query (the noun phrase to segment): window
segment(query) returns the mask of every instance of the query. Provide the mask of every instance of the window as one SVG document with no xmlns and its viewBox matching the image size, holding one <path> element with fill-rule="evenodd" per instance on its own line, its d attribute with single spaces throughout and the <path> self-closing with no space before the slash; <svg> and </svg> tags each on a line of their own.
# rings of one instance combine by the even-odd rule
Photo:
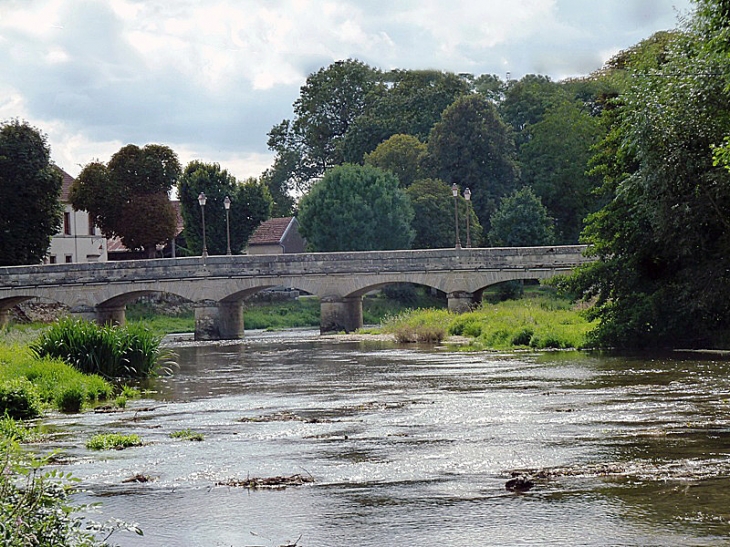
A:
<svg viewBox="0 0 730 547">
<path fill-rule="evenodd" d="M 65 263 L 72 263 L 73 261 L 73 256 L 70 254 L 66 254 L 65 257 Z"/>
<path fill-rule="evenodd" d="M 50 255 L 49 258 L 49 263 L 52 264 L 56 264 L 57 262 L 57 256 L 55 255 Z"/>
<path fill-rule="evenodd" d="M 92 217 L 90 215 L 88 218 L 88 234 L 94 236 L 92 235 L 96 235 L 96 228 Z"/>
<path fill-rule="evenodd" d="M 64 212 L 63 223 L 63 234 L 66 235 L 71 235 L 71 213 L 69 212 Z"/>
</svg>

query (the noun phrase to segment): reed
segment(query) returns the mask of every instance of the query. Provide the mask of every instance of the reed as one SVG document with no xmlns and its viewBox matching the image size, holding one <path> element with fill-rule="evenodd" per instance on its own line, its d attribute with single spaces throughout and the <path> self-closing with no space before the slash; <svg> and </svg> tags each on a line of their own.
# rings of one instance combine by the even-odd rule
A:
<svg viewBox="0 0 730 547">
<path fill-rule="evenodd" d="M 171 351 L 161 347 L 161 337 L 154 334 L 143 325 L 137 324 L 124 327 L 114 326 L 100 326 L 88 321 L 65 318 L 60 320 L 42 333 L 30 347 L 37 357 L 54 357 L 62 359 L 80 371 L 89 374 L 96 374 L 108 378 L 144 378 L 158 374 L 164 368 L 168 369 L 172 364 L 173 355 Z"/>
</svg>

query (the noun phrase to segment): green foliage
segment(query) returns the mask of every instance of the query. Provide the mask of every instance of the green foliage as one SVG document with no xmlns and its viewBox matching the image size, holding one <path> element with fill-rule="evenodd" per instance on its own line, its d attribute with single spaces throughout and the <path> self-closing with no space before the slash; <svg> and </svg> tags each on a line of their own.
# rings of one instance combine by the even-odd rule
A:
<svg viewBox="0 0 730 547">
<path fill-rule="evenodd" d="M 35 441 L 39 438 L 38 429 L 25 424 L 22 420 L 17 420 L 9 416 L 0 417 L 0 444 L 9 441 L 13 443 L 23 443 Z"/>
<path fill-rule="evenodd" d="M 62 412 L 71 413 L 77 413 L 81 411 L 86 397 L 86 392 L 85 387 L 81 383 L 65 386 L 58 394 L 55 401 L 56 405 Z"/>
<path fill-rule="evenodd" d="M 244 310 L 244 318 L 247 329 L 271 329 L 275 330 L 289 328 L 316 326 L 320 326 L 320 306 L 318 298 L 302 298 L 295 300 L 266 304 L 247 304 Z"/>
<path fill-rule="evenodd" d="M 227 228 L 224 201 L 227 195 L 231 203 L 228 211 L 231 249 L 233 254 L 239 254 L 245 246 L 248 239 L 261 222 L 268 219 L 271 213 L 273 201 L 266 185 L 252 178 L 241 184 L 231 175 L 217 164 L 208 164 L 196 160 L 187 165 L 178 184 L 178 192 L 184 225 L 184 235 L 190 252 L 199 255 L 202 251 L 203 244 L 202 229 L 202 209 L 197 198 L 201 192 L 206 195 L 205 216 L 206 242 L 209 255 L 225 255 L 227 250 Z"/>
<path fill-rule="evenodd" d="M 414 210 L 414 217 L 412 223 L 415 235 L 412 247 L 416 249 L 443 248 L 450 248 L 455 246 L 455 206 L 451 187 L 439 179 L 422 179 L 416 181 L 406 190 Z M 461 194 L 457 199 L 457 206 L 459 210 L 459 221 L 460 241 L 465 247 L 467 242 L 466 223 L 466 215 L 469 215 L 469 228 L 472 247 L 478 247 L 482 242 L 482 227 L 472 207 L 468 205 Z"/>
<path fill-rule="evenodd" d="M 306 238 L 312 250 L 328 252 L 405 249 L 409 248 L 413 239 L 413 231 L 410 226 L 413 216 L 413 210 L 406 194 L 399 188 L 398 179 L 392 174 L 370 166 L 343 165 L 332 169 L 301 199 L 299 217 L 301 235 Z"/>
<path fill-rule="evenodd" d="M 49 458 L 40 458 L 23 452 L 10 441 L 0 441 L 0 544 L 10 547 L 102 547 L 108 545 L 107 541 L 116 530 L 124 529 L 142 536 L 142 531 L 136 526 L 123 523 L 107 524 L 94 523 L 77 514 L 88 510 L 87 506 L 73 504 L 70 497 L 78 480 L 70 474 L 54 470 L 44 471 L 49 462 Z M 103 534 L 102 540 L 96 538 Z"/>
<path fill-rule="evenodd" d="M 41 414 L 41 401 L 39 393 L 33 384 L 25 378 L 20 378 L 3 381 L 0 385 L 0 415 L 6 416 L 15 419 L 24 419 L 35 418 Z"/>
<path fill-rule="evenodd" d="M 86 165 L 73 184 L 69 197 L 75 209 L 87 211 L 107 236 L 119 236 L 128 249 L 144 249 L 149 257 L 154 257 L 157 244 L 165 243 L 175 235 L 177 222 L 175 212 L 167 196 L 180 176 L 181 168 L 175 153 L 167 146 L 148 144 L 143 149 L 131 144 L 122 148 L 112 156 L 107 165 L 97 161 Z"/>
<path fill-rule="evenodd" d="M 401 187 L 408 188 L 416 179 L 421 178 L 422 169 L 421 164 L 427 152 L 427 146 L 415 137 L 410 135 L 397 134 L 380 143 L 372 152 L 365 154 L 364 163 L 393 173 L 399 180 Z"/>
<path fill-rule="evenodd" d="M 612 200 L 590 219 L 584 235 L 598 261 L 581 269 L 568 285 L 596 303 L 592 313 L 601 321 L 595 333 L 596 345 L 636 347 L 704 347 L 725 343 L 730 323 L 730 172 L 713 162 L 713 147 L 721 146 L 730 129 L 730 100 L 727 93 L 728 78 L 715 77 L 730 73 L 730 58 L 727 54 L 727 40 L 714 41 L 718 37 L 727 37 L 727 27 L 714 27 L 716 12 L 703 10 L 708 6 L 721 7 L 721 2 L 704 2 L 685 33 L 669 40 L 659 67 L 654 54 L 634 57 L 651 60 L 648 66 L 635 66 L 631 85 L 620 98 L 620 107 L 609 119 L 613 124 L 595 168 L 604 176 L 604 194 Z"/>
<path fill-rule="evenodd" d="M 205 436 L 201 433 L 195 432 L 189 429 L 184 429 L 170 433 L 170 437 L 176 439 L 186 440 L 193 441 L 203 441 Z"/>
<path fill-rule="evenodd" d="M 118 433 L 106 433 L 92 436 L 86 443 L 86 447 L 91 450 L 119 450 L 132 447 L 142 446 L 144 444 L 138 434 L 130 434 L 126 435 Z"/>
<path fill-rule="evenodd" d="M 269 132 L 268 147 L 277 154 L 274 165 L 275 173 L 269 173 L 268 179 L 278 181 L 278 186 L 287 185 L 305 191 L 314 180 L 323 175 L 328 168 L 344 163 L 343 146 L 345 136 L 353 121 L 366 110 L 369 103 L 374 97 L 374 92 L 380 84 L 379 72 L 360 61 L 349 59 L 345 61 L 337 61 L 309 76 L 294 104 L 295 119 L 283 121 Z"/>
<path fill-rule="evenodd" d="M 0 124 L 0 266 L 9 265 L 36 264 L 42 261 L 48 250 L 52 236 L 60 229 L 62 208 L 59 200 L 63 174 L 50 163 L 50 150 L 45 136 L 25 122 L 13 120 Z"/>
<path fill-rule="evenodd" d="M 428 141 L 429 159 L 437 176 L 448 183 L 455 183 L 462 188 L 467 187 L 471 190 L 473 207 L 482 226 L 488 229 L 491 216 L 501 198 L 515 189 L 518 177 L 518 171 L 515 159 L 515 148 L 511 133 L 500 117 L 493 105 L 480 95 L 471 95 L 460 98 L 443 112 L 441 121 L 434 126 Z"/>
<path fill-rule="evenodd" d="M 426 343 L 439 343 L 446 337 L 448 320 L 451 315 L 447 310 L 419 310 L 414 312 L 406 311 L 394 317 L 389 318 L 383 326 L 383 332 L 393 334 L 398 342 L 405 343 L 421 342 Z"/>
<path fill-rule="evenodd" d="M 170 362 L 172 353 L 160 347 L 161 338 L 153 334 L 142 325 L 116 326 L 99 326 L 91 322 L 80 320 L 62 319 L 42 334 L 36 342 L 32 344 L 31 349 L 38 357 L 54 357 L 63 359 L 80 371 L 89 374 L 98 374 L 107 378 L 128 377 L 143 378 L 157 374 L 166 360 Z"/>
<path fill-rule="evenodd" d="M 31 352 L 29 348 L 22 346 L 0 344 L 0 385 L 19 383 L 23 385 L 27 382 L 32 383 L 33 391 L 29 396 L 32 401 L 34 391 L 44 405 L 51 405 L 60 410 L 65 410 L 61 405 L 66 400 L 81 399 L 81 404 L 109 399 L 113 392 L 113 388 L 107 381 L 96 375 L 85 375 L 59 359 L 45 358 L 40 359 Z M 82 392 L 82 397 L 72 394 Z M 34 408 L 35 404 L 29 407 Z"/>
<path fill-rule="evenodd" d="M 489 239 L 494 246 L 530 246 L 549 245 L 553 243 L 554 237 L 553 223 L 541 201 L 530 188 L 526 187 L 504 198 L 501 203 L 499 208 L 491 217 L 491 229 L 489 233 Z"/>
</svg>

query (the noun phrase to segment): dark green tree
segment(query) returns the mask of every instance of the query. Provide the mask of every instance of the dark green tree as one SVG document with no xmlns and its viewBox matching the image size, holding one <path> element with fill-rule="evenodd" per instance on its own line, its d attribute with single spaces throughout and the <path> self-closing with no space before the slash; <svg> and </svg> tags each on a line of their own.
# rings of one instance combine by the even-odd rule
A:
<svg viewBox="0 0 730 547">
<path fill-rule="evenodd" d="M 413 210 L 406 194 L 400 189 L 398 180 L 393 174 L 374 167 L 347 164 L 330 169 L 301 200 L 298 217 L 301 234 L 306 238 L 311 249 L 315 251 L 356 251 L 406 249 L 410 248 L 413 238 L 412 224 Z"/>
<path fill-rule="evenodd" d="M 454 248 L 456 241 L 455 224 L 456 220 L 454 199 L 451 187 L 443 181 L 438 179 L 420 179 L 411 184 L 406 190 L 414 210 L 414 218 L 412 224 L 415 234 L 412 248 L 417 249 Z M 465 200 L 462 195 L 458 195 L 457 201 L 459 224 L 459 240 L 465 248 L 470 238 L 472 247 L 479 247 L 482 242 L 482 228 L 475 213 Z M 467 215 L 469 215 L 469 237 L 467 239 L 466 223 Z"/>
<path fill-rule="evenodd" d="M 604 130 L 598 118 L 590 115 L 584 103 L 567 99 L 547 109 L 541 120 L 525 129 L 529 140 L 521 147 L 519 156 L 523 182 L 531 187 L 556 223 L 556 243 L 573 244 L 578 242 L 584 218 L 599 208 L 600 202 L 594 191 L 601 185 L 599 176 L 589 174 L 589 161 L 593 154 L 593 147 L 603 135 Z"/>
<path fill-rule="evenodd" d="M 553 221 L 549 216 L 546 208 L 530 188 L 526 187 L 516 191 L 503 199 L 498 210 L 492 216 L 491 228 L 489 234 L 489 240 L 493 246 L 533 246 L 550 245 L 554 243 L 554 234 Z"/>
<path fill-rule="evenodd" d="M 721 144 L 730 131 L 730 99 L 727 91 L 730 66 L 727 43 L 728 20 L 721 15 L 728 10 L 725 1 L 697 0 L 698 10 L 684 34 L 672 42 L 659 66 L 654 61 L 632 66 L 633 76 L 630 88 L 618 98 L 620 106 L 612 117 L 613 124 L 596 166 L 604 176 L 604 191 L 611 199 L 607 206 L 591 217 L 584 236 L 597 260 L 574 277 L 571 286 L 597 302 L 592 312 L 601 320 L 595 336 L 599 345 L 638 347 L 701 347 L 727 343 L 730 317 L 730 172 L 713 163 L 713 147 Z M 657 57 L 636 56 L 641 59 Z"/>
<path fill-rule="evenodd" d="M 168 196 L 180 175 L 181 168 L 176 154 L 167 146 L 150 144 L 141 148 L 131 144 L 122 148 L 114 154 L 107 165 L 97 161 L 86 165 L 73 184 L 70 193 L 70 200 L 75 209 L 87 211 L 107 237 L 119 236 L 127 248 L 134 250 L 142 249 L 150 259 L 156 255 L 156 245 L 165 243 L 175 236 L 176 226 L 176 215 Z"/>
<path fill-rule="evenodd" d="M 328 168 L 343 163 L 343 147 L 344 137 L 354 120 L 366 110 L 380 83 L 379 72 L 360 61 L 349 59 L 345 61 L 338 61 L 309 76 L 294 104 L 295 119 L 282 121 L 269 132 L 268 147 L 277 154 L 272 172 L 267 178 L 278 181 L 280 187 L 291 187 L 301 190 L 307 190 L 312 181 L 322 176 Z"/>
<path fill-rule="evenodd" d="M 415 137 L 410 135 L 397 134 L 392 136 L 378 145 L 371 153 L 365 155 L 365 164 L 374 166 L 391 172 L 398 177 L 401 187 L 406 188 L 422 175 L 422 162 L 427 153 L 427 146 Z"/>
<path fill-rule="evenodd" d="M 33 264 L 41 262 L 47 253 L 52 237 L 60 228 L 62 208 L 59 200 L 63 176 L 50 162 L 50 150 L 45 136 L 37 129 L 24 122 L 14 120 L 0 125 L 0 265 L 12 265 Z"/>
<path fill-rule="evenodd" d="M 344 145 L 344 160 L 351 163 L 361 163 L 365 155 L 373 151 L 382 142 L 393 135 L 400 134 L 411 135 L 425 143 L 433 126 L 439 121 L 444 110 L 458 98 L 471 92 L 471 82 L 463 77 L 452 73 L 432 70 L 395 70 L 382 75 L 386 85 L 380 86 L 373 95 L 367 109 L 353 123 L 348 130 Z"/>
<path fill-rule="evenodd" d="M 200 255 L 203 247 L 202 226 L 202 210 L 197 197 L 202 192 L 206 197 L 205 213 L 206 245 L 210 255 L 223 255 L 227 253 L 228 237 L 226 228 L 226 213 L 224 203 L 226 196 L 230 198 L 229 221 L 231 252 L 239 255 L 250 236 L 260 223 L 269 218 L 273 205 L 273 201 L 265 184 L 251 178 L 242 184 L 219 165 L 192 160 L 186 167 L 178 183 L 178 192 L 184 224 L 184 233 L 188 250 L 191 254 Z"/>
<path fill-rule="evenodd" d="M 439 177 L 448 183 L 455 183 L 462 188 L 467 187 L 471 189 L 473 207 L 482 226 L 488 229 L 490 216 L 496 209 L 501 198 L 516 188 L 519 173 L 515 159 L 515 150 L 511 132 L 501 119 L 494 105 L 478 94 L 460 98 L 443 112 L 441 121 L 433 128 L 428 143 L 429 160 L 432 168 Z"/>
</svg>

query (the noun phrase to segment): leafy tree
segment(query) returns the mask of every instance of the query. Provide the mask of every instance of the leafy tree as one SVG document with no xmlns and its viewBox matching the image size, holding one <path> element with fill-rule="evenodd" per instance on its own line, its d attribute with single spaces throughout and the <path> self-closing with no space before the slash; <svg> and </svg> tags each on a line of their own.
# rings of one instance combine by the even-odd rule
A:
<svg viewBox="0 0 730 547">
<path fill-rule="evenodd" d="M 178 192 L 184 224 L 184 233 L 189 252 L 196 255 L 201 253 L 203 245 L 202 230 L 202 211 L 197 197 L 202 191 L 206 197 L 205 213 L 206 245 L 209 254 L 218 255 L 226 254 L 228 242 L 224 201 L 227 195 L 231 201 L 229 213 L 230 242 L 232 253 L 237 254 L 241 252 L 250 236 L 260 223 L 269 218 L 273 203 L 266 185 L 251 178 L 242 184 L 225 170 L 221 170 L 220 165 L 193 161 L 186 166 L 178 185 Z"/>
<path fill-rule="evenodd" d="M 669 46 L 662 65 L 651 67 L 654 61 L 635 67 L 631 87 L 619 97 L 620 106 L 612 117 L 613 124 L 597 166 L 604 175 L 604 192 L 612 198 L 606 207 L 591 217 L 584 236 L 598 261 L 582 270 L 569 284 L 597 302 L 593 312 L 601 321 L 595 336 L 598 344 L 635 347 L 658 346 L 709 346 L 727 338 L 730 321 L 730 172 L 713 163 L 713 150 L 730 132 L 730 101 L 727 90 L 730 61 L 727 44 L 728 20 L 721 16 L 728 3 L 718 0 L 697 0 L 698 10 L 686 32 Z"/>
<path fill-rule="evenodd" d="M 380 82 L 378 71 L 359 61 L 350 59 L 345 61 L 338 61 L 309 76 L 294 104 L 295 120 L 283 120 L 269 132 L 268 147 L 276 153 L 275 171 L 268 177 L 278 181 L 288 181 L 287 184 L 279 183 L 283 187 L 289 185 L 305 191 L 313 181 L 322 175 L 328 168 L 343 163 L 343 140 L 353 121 L 365 111 Z"/>
<path fill-rule="evenodd" d="M 14 120 L 0 125 L 0 265 L 18 265 L 40 263 L 46 254 L 52 237 L 60 227 L 62 210 L 59 200 L 63 174 L 50 163 L 50 151 L 45 135 L 25 122 Z"/>
<path fill-rule="evenodd" d="M 515 160 L 514 142 L 509 129 L 502 121 L 495 107 L 479 94 L 460 98 L 443 112 L 441 121 L 433 127 L 428 144 L 429 159 L 437 176 L 447 182 L 471 189 L 473 207 L 482 226 L 488 227 L 490 217 L 501 198 L 515 188 L 518 180 L 518 170 Z"/>
<path fill-rule="evenodd" d="M 519 155 L 523 181 L 533 189 L 556 223 L 557 243 L 570 244 L 577 243 L 583 226 L 583 219 L 590 213 L 599 209 L 599 201 L 594 192 L 601 182 L 597 176 L 587 174 L 593 146 L 597 143 L 604 130 L 598 118 L 591 116 L 582 103 L 567 99 L 547 109 L 541 120 L 525 129 L 529 139 L 521 148 Z"/>
<path fill-rule="evenodd" d="M 416 181 L 406 189 L 414 210 L 414 217 L 412 225 L 415 232 L 415 236 L 412 247 L 418 249 L 451 248 L 455 246 L 455 206 L 451 187 L 443 181 L 438 179 L 421 179 Z M 467 245 L 466 215 L 469 215 L 471 247 L 478 247 L 482 241 L 482 228 L 472 208 L 468 206 L 462 195 L 457 198 L 457 206 L 459 210 L 459 232 L 460 240 L 463 246 Z"/>
<path fill-rule="evenodd" d="M 402 187 L 408 187 L 421 175 L 422 169 L 421 164 L 427 152 L 427 146 L 415 137 L 410 135 L 397 134 L 379 144 L 373 152 L 365 155 L 365 164 L 374 166 L 391 172 L 397 176 Z"/>
<path fill-rule="evenodd" d="M 432 128 L 440 119 L 442 112 L 458 98 L 467 94 L 472 90 L 470 81 L 456 74 L 432 70 L 394 70 L 384 75 L 383 79 L 386 85 L 382 86 L 374 93 L 367 109 L 356 119 L 348 130 L 344 145 L 344 159 L 351 163 L 361 163 L 365 155 L 371 152 L 382 142 L 393 135 L 404 134 L 413 136 L 425 143 Z"/>
<path fill-rule="evenodd" d="M 474 87 L 476 91 L 495 104 L 500 104 L 504 99 L 507 86 L 497 75 L 491 74 L 486 74 L 478 76 L 474 81 Z"/>
<path fill-rule="evenodd" d="M 155 257 L 156 245 L 164 243 L 175 236 L 177 222 L 175 212 L 167 196 L 180 175 L 180 165 L 176 154 L 168 147 L 161 145 L 149 144 L 141 148 L 131 144 L 122 148 L 112 156 L 107 165 L 97 161 L 86 165 L 73 184 L 70 193 L 70 200 L 75 209 L 88 211 L 96 224 L 100 226 L 106 236 L 119 236 L 126 247 L 133 250 L 143 249 L 149 258 Z"/>
<path fill-rule="evenodd" d="M 298 217 L 301 233 L 307 240 L 310 247 L 316 251 L 358 251 L 403 249 L 410 248 L 413 238 L 413 231 L 410 226 L 413 216 L 413 210 L 407 196 L 399 187 L 398 179 L 392 174 L 374 167 L 347 164 L 330 169 L 301 200 Z"/>
<path fill-rule="evenodd" d="M 489 236 L 491 243 L 496 246 L 530 246 L 549 245 L 554 242 L 554 235 L 553 222 L 541 201 L 530 188 L 526 187 L 516 191 L 502 200 L 499 208 L 492 217 L 492 224 Z"/>
<path fill-rule="evenodd" d="M 567 98 L 567 93 L 563 87 L 546 76 L 530 74 L 525 76 L 520 80 L 512 80 L 507 83 L 504 100 L 500 103 L 499 110 L 504 121 L 512 127 L 518 147 L 527 142 L 528 137 L 522 132 L 531 125 L 540 121 L 551 104 L 559 98 Z"/>
</svg>

